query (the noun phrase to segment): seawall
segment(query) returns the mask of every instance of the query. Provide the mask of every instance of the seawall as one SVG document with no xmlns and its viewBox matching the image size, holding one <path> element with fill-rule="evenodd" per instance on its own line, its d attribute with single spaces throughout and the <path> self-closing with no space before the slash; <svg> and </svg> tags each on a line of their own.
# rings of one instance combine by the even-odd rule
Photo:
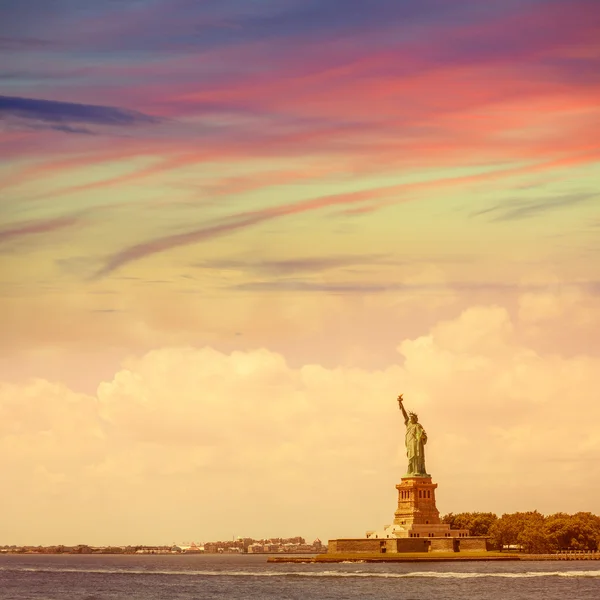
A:
<svg viewBox="0 0 600 600">
<path fill-rule="evenodd" d="M 327 563 L 360 562 L 378 563 L 403 562 L 413 563 L 422 562 L 460 562 L 483 561 L 539 561 L 588 560 L 600 561 L 600 552 L 575 554 L 507 554 L 491 552 L 487 553 L 458 553 L 434 556 L 419 554 L 365 554 L 358 553 L 329 555 L 324 554 L 313 557 L 270 556 L 266 561 L 270 563 Z"/>
</svg>

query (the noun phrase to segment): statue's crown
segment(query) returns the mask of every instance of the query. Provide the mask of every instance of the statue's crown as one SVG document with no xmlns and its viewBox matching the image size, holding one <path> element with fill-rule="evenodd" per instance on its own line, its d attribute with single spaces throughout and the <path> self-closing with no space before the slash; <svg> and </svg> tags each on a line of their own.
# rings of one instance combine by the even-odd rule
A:
<svg viewBox="0 0 600 600">
<path fill-rule="evenodd" d="M 413 412 L 409 412 L 409 417 L 412 417 L 413 416 L 417 418 L 418 420 L 418 416 L 417 414 Z"/>
</svg>

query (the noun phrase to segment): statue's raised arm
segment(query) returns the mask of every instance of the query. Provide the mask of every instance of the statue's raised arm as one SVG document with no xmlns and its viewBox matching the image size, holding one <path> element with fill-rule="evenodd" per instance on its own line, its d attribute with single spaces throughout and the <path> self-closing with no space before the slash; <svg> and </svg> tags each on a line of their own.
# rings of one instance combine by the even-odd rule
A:
<svg viewBox="0 0 600 600">
<path fill-rule="evenodd" d="M 403 415 L 404 420 L 405 424 L 409 421 L 409 417 L 403 405 L 403 394 L 399 394 L 398 399 L 399 407 Z"/>
</svg>

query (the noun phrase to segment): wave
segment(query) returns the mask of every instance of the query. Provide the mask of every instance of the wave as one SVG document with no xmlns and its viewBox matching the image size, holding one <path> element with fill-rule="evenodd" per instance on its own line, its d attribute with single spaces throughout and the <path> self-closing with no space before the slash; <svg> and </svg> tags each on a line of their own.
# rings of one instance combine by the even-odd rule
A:
<svg viewBox="0 0 600 600">
<path fill-rule="evenodd" d="M 0 571 L 19 572 L 32 572 L 45 574 L 62 573 L 77 573 L 127 575 L 147 575 L 203 577 L 304 577 L 357 578 L 386 578 L 393 579 L 416 578 L 454 579 L 493 578 L 508 578 L 512 579 L 550 577 L 585 578 L 600 578 L 600 570 L 592 571 L 530 571 L 519 573 L 503 572 L 491 573 L 469 572 L 413 572 L 401 573 L 358 571 L 278 571 L 274 570 L 264 571 L 222 570 L 162 570 L 124 569 L 92 569 L 60 568 L 7 567 L 0 567 Z"/>
</svg>

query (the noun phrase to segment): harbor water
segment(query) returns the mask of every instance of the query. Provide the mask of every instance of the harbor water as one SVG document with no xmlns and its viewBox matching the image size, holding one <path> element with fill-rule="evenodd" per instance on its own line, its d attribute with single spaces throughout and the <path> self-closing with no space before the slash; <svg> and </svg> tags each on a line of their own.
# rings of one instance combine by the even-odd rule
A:
<svg viewBox="0 0 600 600">
<path fill-rule="evenodd" d="M 595 561 L 559 561 L 404 563 L 277 564 L 267 563 L 267 557 L 258 555 L 30 555 L 0 555 L 0 600 L 177 600 L 222 599 L 301 600 L 312 598 L 323 600 L 386 599 L 407 600 L 433 598 L 437 600 L 464 598 L 472 600 L 556 600 L 570 598 L 580 600 L 597 600 L 600 596 L 600 564 Z"/>
</svg>

